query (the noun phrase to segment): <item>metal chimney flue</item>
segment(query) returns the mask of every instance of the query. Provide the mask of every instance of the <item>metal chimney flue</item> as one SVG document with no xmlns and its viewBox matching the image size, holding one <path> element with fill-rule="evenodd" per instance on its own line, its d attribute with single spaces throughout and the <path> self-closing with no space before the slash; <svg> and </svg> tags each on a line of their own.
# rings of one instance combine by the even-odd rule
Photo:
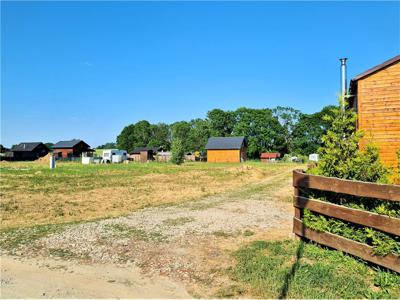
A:
<svg viewBox="0 0 400 300">
<path fill-rule="evenodd" d="M 347 90 L 347 65 L 346 63 L 348 58 L 340 58 L 341 66 L 341 93 L 342 109 L 344 109 L 344 101 L 346 96 Z"/>
</svg>

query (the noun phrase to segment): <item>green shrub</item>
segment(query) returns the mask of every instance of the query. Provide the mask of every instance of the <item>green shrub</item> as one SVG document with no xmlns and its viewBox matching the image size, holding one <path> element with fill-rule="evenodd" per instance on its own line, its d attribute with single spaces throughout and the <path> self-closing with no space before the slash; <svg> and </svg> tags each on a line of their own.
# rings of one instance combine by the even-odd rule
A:
<svg viewBox="0 0 400 300">
<path fill-rule="evenodd" d="M 316 167 L 308 170 L 309 174 L 321 175 L 331 177 L 369 182 L 387 183 L 390 172 L 380 161 L 378 148 L 371 144 L 367 144 L 364 150 L 359 149 L 359 143 L 364 134 L 356 130 L 357 115 L 353 110 L 347 107 L 344 111 L 338 107 L 333 109 L 332 114 L 325 117 L 333 125 L 322 138 L 322 147 L 318 150 L 322 158 Z M 305 210 L 303 220 L 306 226 L 314 230 L 330 232 L 356 241 L 371 245 L 374 249 L 374 253 L 378 255 L 386 255 L 390 253 L 400 255 L 400 238 L 374 229 L 327 217 Z M 400 217 L 400 204 L 393 202 L 376 199 L 359 197 L 309 189 L 302 189 L 301 194 L 306 197 L 318 199 L 349 207 L 356 208 L 394 217 Z"/>
<path fill-rule="evenodd" d="M 361 131 L 356 131 L 356 124 L 357 116 L 354 110 L 347 107 L 344 111 L 337 107 L 332 110 L 332 115 L 326 115 L 325 119 L 333 124 L 322 138 L 322 146 L 318 151 L 321 157 L 317 167 L 309 171 L 313 174 L 346 179 L 359 180 L 369 182 L 377 182 L 384 183 L 388 181 L 389 170 L 380 162 L 378 148 L 372 144 L 368 144 L 364 150 L 359 149 L 359 142 L 363 135 Z"/>
<path fill-rule="evenodd" d="M 179 139 L 174 139 L 172 143 L 172 145 L 171 149 L 172 153 L 171 162 L 178 165 L 182 164 L 184 161 L 184 147 L 182 141 Z"/>
</svg>

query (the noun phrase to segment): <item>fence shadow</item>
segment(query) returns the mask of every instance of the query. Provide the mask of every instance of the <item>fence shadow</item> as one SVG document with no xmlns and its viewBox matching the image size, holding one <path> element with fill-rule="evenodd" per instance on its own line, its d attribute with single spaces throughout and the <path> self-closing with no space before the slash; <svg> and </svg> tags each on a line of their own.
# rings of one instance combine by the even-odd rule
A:
<svg viewBox="0 0 400 300">
<path fill-rule="evenodd" d="M 298 247 L 297 248 L 296 255 L 296 259 L 292 266 L 290 270 L 286 275 L 278 297 L 280 299 L 286 299 L 289 289 L 291 283 L 295 275 L 295 274 L 299 267 L 300 263 L 300 259 L 302 258 L 304 250 L 305 241 L 302 240 L 304 239 L 301 239 Z"/>
</svg>

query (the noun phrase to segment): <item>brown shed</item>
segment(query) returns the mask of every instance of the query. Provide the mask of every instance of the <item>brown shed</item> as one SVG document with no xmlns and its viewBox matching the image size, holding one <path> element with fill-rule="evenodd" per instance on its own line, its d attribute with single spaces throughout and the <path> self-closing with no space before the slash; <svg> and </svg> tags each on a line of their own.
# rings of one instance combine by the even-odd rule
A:
<svg viewBox="0 0 400 300">
<path fill-rule="evenodd" d="M 380 150 L 380 156 L 383 162 L 388 166 L 397 167 L 397 159 L 396 152 L 400 147 L 400 55 L 391 59 L 362 73 L 351 80 L 350 85 L 350 105 L 356 109 L 358 114 L 358 129 L 364 131 L 365 136 L 360 143 L 360 147 L 364 147 L 368 142 L 372 142 L 378 146 Z"/>
<path fill-rule="evenodd" d="M 207 162 L 244 162 L 247 158 L 247 141 L 245 137 L 210 137 L 207 144 L 205 148 L 207 151 Z"/>
<path fill-rule="evenodd" d="M 154 157 L 159 149 L 158 147 L 137 147 L 139 148 L 135 148 L 131 153 L 130 151 L 130 159 L 134 161 L 143 162 L 152 161 L 155 159 Z"/>
</svg>

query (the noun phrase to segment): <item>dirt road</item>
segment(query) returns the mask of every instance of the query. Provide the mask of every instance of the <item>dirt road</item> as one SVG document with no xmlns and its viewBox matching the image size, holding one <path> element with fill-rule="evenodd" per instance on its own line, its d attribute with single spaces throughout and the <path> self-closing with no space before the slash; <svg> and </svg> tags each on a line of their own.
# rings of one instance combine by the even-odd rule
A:
<svg viewBox="0 0 400 300">
<path fill-rule="evenodd" d="M 3 256 L 2 260 L 1 297 L 63 298 L 76 297 L 84 298 L 95 297 L 187 298 L 191 296 L 198 297 L 212 297 L 221 289 L 230 284 L 230 280 L 225 271 L 233 262 L 230 252 L 241 245 L 257 239 L 284 239 L 291 238 L 292 205 L 289 200 L 292 192 L 289 173 L 283 172 L 236 191 L 218 195 L 179 205 L 147 208 L 124 217 L 68 226 L 63 232 L 44 237 L 31 244 L 18 249 L 19 256 Z"/>
</svg>

